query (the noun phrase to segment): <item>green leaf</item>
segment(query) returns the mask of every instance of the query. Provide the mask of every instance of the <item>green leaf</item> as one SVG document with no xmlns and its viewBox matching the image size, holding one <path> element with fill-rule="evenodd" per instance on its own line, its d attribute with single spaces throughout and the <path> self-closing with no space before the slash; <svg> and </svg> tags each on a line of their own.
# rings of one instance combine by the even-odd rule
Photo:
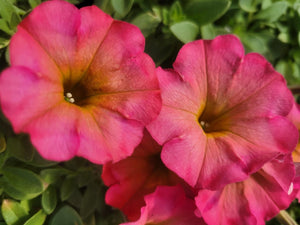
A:
<svg viewBox="0 0 300 225">
<path fill-rule="evenodd" d="M 30 141 L 29 136 L 24 134 L 20 134 L 20 135 L 9 137 L 7 141 L 7 148 L 11 156 L 12 156 L 22 161 L 27 162 L 32 160 L 36 150 L 35 149 L 32 145 Z"/>
<path fill-rule="evenodd" d="M 80 208 L 80 214 L 82 218 L 86 218 L 92 214 L 95 210 L 97 205 L 98 195 L 99 192 L 101 188 L 101 186 L 94 183 L 93 183 L 89 185 L 85 191 Z"/>
<path fill-rule="evenodd" d="M 133 24 L 139 27 L 141 30 L 144 36 L 146 37 L 152 33 L 154 33 L 156 28 L 159 24 L 161 21 L 159 17 L 151 13 L 143 13 L 134 18 L 131 22 Z"/>
<path fill-rule="evenodd" d="M 4 19 L 0 19 L 0 30 L 1 30 L 10 35 L 12 35 L 14 33 L 9 27 L 7 23 Z M 1 45 L 0 47 L 1 49 Z"/>
<path fill-rule="evenodd" d="M 276 64 L 275 69 L 284 76 L 288 83 L 289 84 L 295 84 L 300 82 L 300 70 L 297 64 L 291 61 L 281 60 Z"/>
<path fill-rule="evenodd" d="M 34 8 L 40 4 L 41 4 L 41 0 L 28 0 L 29 4 L 30 4 L 31 8 Z"/>
<path fill-rule="evenodd" d="M 47 189 L 43 192 L 42 197 L 42 206 L 44 210 L 47 214 L 51 214 L 54 210 L 57 204 L 57 199 L 56 192 L 55 188 L 51 185 L 49 185 Z"/>
<path fill-rule="evenodd" d="M 201 35 L 203 39 L 212 39 L 216 37 L 216 34 L 214 26 L 212 24 L 208 24 L 200 27 Z"/>
<path fill-rule="evenodd" d="M 276 2 L 272 4 L 272 5 L 265 9 L 258 12 L 259 13 L 254 16 L 255 19 L 264 20 L 268 21 L 269 22 L 274 22 L 278 20 L 286 11 L 288 7 L 288 3 L 284 1 L 279 1 L 281 2 Z"/>
<path fill-rule="evenodd" d="M 262 2 L 260 1 L 262 0 L 239 0 L 239 5 L 244 11 L 252 13 L 257 11 L 257 7 L 258 3 Z"/>
<path fill-rule="evenodd" d="M 66 225 L 83 225 L 83 223 L 79 215 L 78 214 L 72 207 L 68 206 L 63 206 L 65 207 L 60 208 L 53 216 L 50 221 L 49 225 L 57 225 L 61 224 Z"/>
<path fill-rule="evenodd" d="M 24 193 L 28 194 L 32 194 L 34 195 L 42 193 L 44 189 L 42 181 L 38 175 L 29 170 L 15 167 L 4 167 L 3 170 L 4 179 L 17 190 Z"/>
<path fill-rule="evenodd" d="M 13 200 L 6 199 L 2 201 L 1 211 L 4 219 L 7 224 L 8 225 L 12 225 L 21 224 L 24 219 L 25 217 L 26 219 L 27 214 L 23 207 L 17 202 Z"/>
<path fill-rule="evenodd" d="M 181 41 L 184 43 L 186 43 L 195 40 L 196 37 L 199 32 L 199 27 L 194 23 L 190 21 L 181 21 L 183 22 L 176 23 L 171 26 L 170 29 L 175 36 Z"/>
<path fill-rule="evenodd" d="M 122 16 L 128 15 L 127 14 L 130 10 L 134 2 L 134 0 L 111 0 L 112 7 L 114 8 L 116 12 L 120 14 Z"/>
<path fill-rule="evenodd" d="M 51 168 L 49 169 L 45 169 L 40 172 L 40 175 L 45 182 L 49 184 L 53 184 L 57 182 L 64 176 L 70 173 L 70 171 L 66 169 L 62 168 Z"/>
<path fill-rule="evenodd" d="M 46 219 L 46 215 L 47 216 L 43 211 L 44 210 L 40 210 L 35 214 L 32 217 L 26 221 L 24 225 L 43 225 Z"/>
<path fill-rule="evenodd" d="M 0 16 L 9 24 L 10 28 L 14 29 L 16 26 L 21 20 L 20 16 L 19 15 L 16 10 L 16 9 L 11 1 L 7 0 L 0 0 Z"/>
<path fill-rule="evenodd" d="M 62 184 L 61 189 L 60 195 L 61 201 L 64 201 L 68 199 L 73 193 L 77 188 L 75 179 L 73 178 L 68 178 L 64 180 Z"/>
<path fill-rule="evenodd" d="M 183 10 L 179 1 L 177 1 L 173 3 L 170 9 L 169 15 L 170 19 L 171 24 L 172 23 L 176 22 L 180 22 L 180 21 L 184 20 L 185 16 L 183 13 Z"/>
<path fill-rule="evenodd" d="M 193 20 L 199 25 L 204 25 L 208 23 L 210 23 L 216 20 L 222 16 L 229 8 L 231 4 L 231 0 L 196 0 L 192 1 L 188 4 L 187 5 L 185 10 L 187 17 Z"/>
<path fill-rule="evenodd" d="M 0 154 L 3 153 L 6 149 L 6 141 L 4 136 L 2 132 L 0 132 Z"/>
</svg>

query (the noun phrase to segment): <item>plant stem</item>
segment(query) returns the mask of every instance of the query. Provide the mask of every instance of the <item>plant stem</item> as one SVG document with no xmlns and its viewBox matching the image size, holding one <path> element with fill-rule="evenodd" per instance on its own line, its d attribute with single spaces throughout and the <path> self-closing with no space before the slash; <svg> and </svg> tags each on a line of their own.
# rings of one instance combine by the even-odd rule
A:
<svg viewBox="0 0 300 225">
<path fill-rule="evenodd" d="M 277 220 L 283 225 L 298 225 L 298 223 L 286 212 L 288 211 L 283 210 L 282 209 L 276 217 Z"/>
</svg>

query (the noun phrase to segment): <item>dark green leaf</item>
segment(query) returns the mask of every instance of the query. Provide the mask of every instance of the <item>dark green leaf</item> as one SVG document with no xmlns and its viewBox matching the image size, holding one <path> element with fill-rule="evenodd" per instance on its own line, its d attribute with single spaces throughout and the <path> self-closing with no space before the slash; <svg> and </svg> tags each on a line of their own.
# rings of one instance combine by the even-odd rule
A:
<svg viewBox="0 0 300 225">
<path fill-rule="evenodd" d="M 61 224 L 66 225 L 83 225 L 83 223 L 80 217 L 76 211 L 72 208 L 69 206 L 64 206 L 55 213 L 50 221 L 49 225 L 57 225 Z"/>
<path fill-rule="evenodd" d="M 57 202 L 56 190 L 55 189 L 52 185 L 49 185 L 47 189 L 43 192 L 42 197 L 42 206 L 44 210 L 47 214 L 51 214 L 54 210 L 56 206 Z"/>
<path fill-rule="evenodd" d="M 68 178 L 64 180 L 61 187 L 60 197 L 62 201 L 64 201 L 68 199 L 73 193 L 77 188 L 75 179 L 73 178 Z"/>
<path fill-rule="evenodd" d="M 229 8 L 231 4 L 231 0 L 195 0 L 190 2 L 187 6 L 185 11 L 188 18 L 189 18 L 195 21 L 200 26 L 214 21 L 221 17 Z"/>
<path fill-rule="evenodd" d="M 6 141 L 4 136 L 2 132 L 0 132 L 0 154 L 3 153 L 6 149 Z"/>
<path fill-rule="evenodd" d="M 94 183 L 91 183 L 87 188 L 84 193 L 80 209 L 80 216 L 81 214 L 82 218 L 86 218 L 92 214 L 95 210 L 97 205 L 98 195 L 99 192 L 101 188 L 101 186 Z"/>
<path fill-rule="evenodd" d="M 2 201 L 1 211 L 4 219 L 7 224 L 8 225 L 10 225 L 21 224 L 21 223 L 27 215 L 27 213 L 21 205 L 17 202 L 13 200 L 6 199 Z"/>
<path fill-rule="evenodd" d="M 58 182 L 62 177 L 70 173 L 70 171 L 66 169 L 62 168 L 51 168 L 49 169 L 45 169 L 40 172 L 40 174 L 42 178 L 46 183 L 51 184 Z"/>
<path fill-rule="evenodd" d="M 171 26 L 170 29 L 175 36 L 181 41 L 184 43 L 186 43 L 195 40 L 199 31 L 199 27 L 194 23 L 190 21 L 181 21 L 183 22 L 176 23 Z"/>
<path fill-rule="evenodd" d="M 284 1 L 279 1 L 281 2 L 276 2 L 272 4 L 272 5 L 265 9 L 258 12 L 254 18 L 257 19 L 261 20 L 265 20 L 269 22 L 274 22 L 278 20 L 280 16 L 281 16 L 286 12 L 288 5 L 288 3 Z"/>
<path fill-rule="evenodd" d="M 4 179 L 17 190 L 24 193 L 28 194 L 32 194 L 34 195 L 42 193 L 44 188 L 43 185 L 42 181 L 38 175 L 29 170 L 15 167 L 5 167 L 1 170 L 3 170 Z"/>
<path fill-rule="evenodd" d="M 31 143 L 28 135 L 20 134 L 22 135 L 12 136 L 14 137 L 9 137 L 7 141 L 7 148 L 10 153 L 10 155 L 22 161 L 23 161 L 27 162 L 32 160 L 36 150 L 34 148 Z"/>
<path fill-rule="evenodd" d="M 114 8 L 116 12 L 120 14 L 121 16 L 125 16 L 130 10 L 134 2 L 134 0 L 111 0 L 112 7 Z"/>
<path fill-rule="evenodd" d="M 43 225 L 46 219 L 46 215 L 47 216 L 43 211 L 44 210 L 40 210 L 35 214 L 32 217 L 26 221 L 24 225 Z"/>
</svg>

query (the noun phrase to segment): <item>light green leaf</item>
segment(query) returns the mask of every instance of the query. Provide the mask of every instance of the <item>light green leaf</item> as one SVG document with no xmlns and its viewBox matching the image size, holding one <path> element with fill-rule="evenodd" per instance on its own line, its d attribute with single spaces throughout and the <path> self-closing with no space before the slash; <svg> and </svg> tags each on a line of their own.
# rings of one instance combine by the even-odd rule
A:
<svg viewBox="0 0 300 225">
<path fill-rule="evenodd" d="M 4 19 L 0 19 L 0 30 L 1 30 L 6 33 L 10 35 L 12 35 L 14 33 L 9 27 L 7 23 Z M 0 47 L 1 49 L 1 45 Z"/>
<path fill-rule="evenodd" d="M 56 190 L 55 189 L 52 185 L 49 185 L 47 189 L 43 192 L 42 197 L 42 206 L 44 210 L 47 214 L 51 214 L 54 210 L 56 206 L 57 202 Z"/>
<path fill-rule="evenodd" d="M 24 193 L 29 194 L 33 194 L 33 195 L 42 193 L 44 189 L 44 187 L 42 181 L 38 175 L 29 170 L 15 167 L 4 167 L 3 170 L 4 179 L 17 190 Z"/>
<path fill-rule="evenodd" d="M 134 2 L 134 0 L 111 0 L 112 7 L 114 8 L 116 12 L 120 14 L 122 16 L 128 15 L 127 14 L 130 10 Z"/>
<path fill-rule="evenodd" d="M 7 199 L 6 199 L 2 201 L 1 209 L 3 218 L 7 224 L 8 225 L 13 225 L 18 223 L 20 224 L 24 219 L 27 215 L 26 211 L 23 208 L 19 203 L 13 200 Z"/>
<path fill-rule="evenodd" d="M 41 0 L 28 0 L 29 4 L 30 4 L 31 8 L 34 8 L 40 4 L 41 4 Z"/>
<path fill-rule="evenodd" d="M 160 18 L 151 13 L 147 12 L 149 13 L 144 13 L 139 15 L 132 20 L 131 23 L 139 27 L 141 30 L 144 36 L 146 37 L 155 31 L 156 27 L 158 26 L 161 21 Z"/>
<path fill-rule="evenodd" d="M 46 219 L 46 215 L 47 216 L 43 211 L 44 210 L 40 210 L 35 214 L 32 217 L 26 221 L 24 225 L 43 225 Z"/>
<path fill-rule="evenodd" d="M 49 225 L 57 225 L 61 224 L 66 225 L 83 225 L 83 223 L 80 217 L 76 211 L 72 208 L 69 206 L 64 206 L 55 213 L 50 221 Z"/>
<path fill-rule="evenodd" d="M 175 1 L 172 5 L 170 9 L 169 15 L 170 19 L 171 24 L 172 23 L 177 22 L 179 22 L 185 19 L 185 15 L 183 14 L 183 10 L 179 1 Z"/>
<path fill-rule="evenodd" d="M 201 26 L 214 21 L 221 17 L 229 8 L 231 4 L 231 0 L 196 0 L 192 1 L 188 4 L 187 5 L 185 10 L 187 17 L 193 20 L 199 25 Z"/>
<path fill-rule="evenodd" d="M 257 11 L 257 6 L 259 2 L 260 4 L 261 0 L 239 0 L 239 5 L 244 11 L 248 12 L 252 12 L 252 13 Z"/>
<path fill-rule="evenodd" d="M 265 9 L 258 12 L 258 14 L 256 14 L 254 18 L 257 19 L 261 20 L 265 20 L 269 22 L 274 22 L 278 20 L 286 11 L 288 7 L 288 3 L 284 1 L 279 1 L 281 2 L 276 2 L 272 4 L 272 5 Z"/>
<path fill-rule="evenodd" d="M 199 32 L 199 27 L 194 23 L 190 21 L 181 21 L 183 22 L 176 23 L 171 26 L 170 29 L 175 36 L 181 41 L 184 43 L 186 43 L 195 40 L 196 37 Z"/>
<path fill-rule="evenodd" d="M 19 15 L 16 10 L 16 9 L 11 1 L 7 0 L 0 0 L 0 16 L 9 24 L 10 28 L 14 28 L 21 20 L 20 16 Z"/>
</svg>

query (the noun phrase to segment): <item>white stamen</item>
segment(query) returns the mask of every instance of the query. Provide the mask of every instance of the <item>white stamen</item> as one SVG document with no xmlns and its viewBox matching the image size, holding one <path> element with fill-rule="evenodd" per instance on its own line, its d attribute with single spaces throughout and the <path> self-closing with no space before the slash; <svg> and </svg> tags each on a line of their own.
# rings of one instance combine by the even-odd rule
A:
<svg viewBox="0 0 300 225">
<path fill-rule="evenodd" d="M 293 181 L 290 185 L 288 192 L 288 196 L 289 195 L 293 192 L 294 187 L 293 186 Z"/>
<path fill-rule="evenodd" d="M 202 127 L 205 126 L 206 123 L 204 121 L 200 121 L 200 124 Z"/>
<path fill-rule="evenodd" d="M 72 94 L 68 92 L 67 94 L 66 92 L 66 97 L 68 98 L 72 98 Z"/>
<path fill-rule="evenodd" d="M 74 103 L 75 101 L 75 99 L 74 98 L 70 98 L 69 101 L 70 103 Z"/>
</svg>

